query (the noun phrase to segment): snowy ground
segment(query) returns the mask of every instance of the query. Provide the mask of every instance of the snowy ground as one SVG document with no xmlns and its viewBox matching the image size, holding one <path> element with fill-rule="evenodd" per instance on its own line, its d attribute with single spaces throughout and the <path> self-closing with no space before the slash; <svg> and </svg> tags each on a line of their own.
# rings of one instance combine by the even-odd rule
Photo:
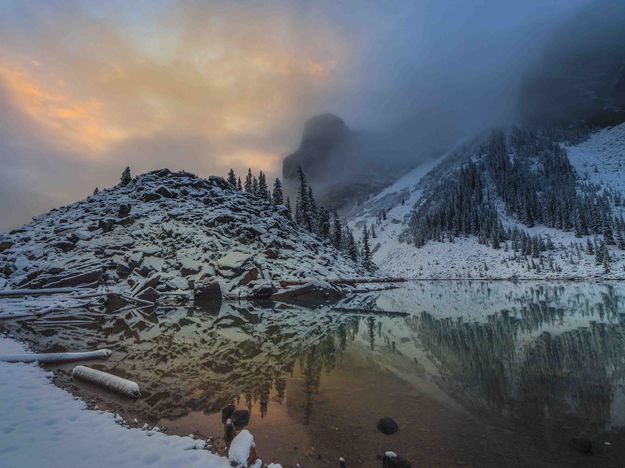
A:
<svg viewBox="0 0 625 468">
<path fill-rule="evenodd" d="M 485 279 L 517 278 L 522 279 L 577 279 L 600 278 L 620 279 L 625 278 L 625 253 L 613 246 L 609 247 L 612 263 L 610 273 L 604 274 L 603 266 L 595 264 L 594 256 L 585 254 L 578 255 L 577 250 L 571 247 L 571 243 L 585 246 L 586 238 L 576 238 L 574 233 L 560 231 L 543 226 L 527 227 L 501 212 L 503 222 L 506 227 L 518 226 L 531 234 L 549 235 L 557 249 L 550 253 L 553 263 L 561 270 L 556 272 L 545 269 L 539 271 L 527 269 L 527 264 L 512 259 L 514 253 L 500 249 L 496 250 L 481 244 L 474 237 L 457 240 L 453 243 L 428 242 L 422 249 L 399 241 L 398 236 L 406 228 L 412 209 L 419 201 L 429 173 L 443 159 L 439 159 L 416 168 L 359 207 L 358 212 L 350 217 L 350 225 L 354 228 L 361 229 L 363 223 L 375 226 L 377 237 L 371 241 L 374 248 L 374 261 L 386 274 L 411 278 L 448 279 L 480 278 Z M 625 191 L 625 124 L 598 131 L 580 145 L 566 147 L 569 158 L 582 180 Z M 386 220 L 378 221 L 378 214 L 382 209 L 386 210 Z M 622 208 L 614 208 L 617 214 L 622 213 Z"/>
<path fill-rule="evenodd" d="M 144 466 L 159 467 L 193 467 L 214 468 L 230 466 L 226 458 L 217 456 L 204 449 L 206 442 L 190 437 L 169 436 L 154 430 L 131 429 L 123 426 L 119 417 L 107 412 L 86 410 L 84 403 L 50 382 L 51 375 L 36 364 L 0 363 L 0 467 L 12 468 L 25 467 L 134 467 Z M 24 353 L 24 348 L 15 341 L 0 336 L 0 354 Z"/>
</svg>

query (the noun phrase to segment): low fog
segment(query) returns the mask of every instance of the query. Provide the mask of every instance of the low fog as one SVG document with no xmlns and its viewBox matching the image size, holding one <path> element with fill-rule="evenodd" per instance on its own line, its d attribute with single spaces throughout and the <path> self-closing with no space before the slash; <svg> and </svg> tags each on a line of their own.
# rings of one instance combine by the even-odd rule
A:
<svg viewBox="0 0 625 468">
<path fill-rule="evenodd" d="M 516 0 L 348 2 L 186 2 L 168 1 L 101 4 L 89 1 L 48 3 L 0 1 L 0 102 L 0 159 L 4 169 L 0 175 L 0 230 L 10 229 L 55 206 L 81 199 L 97 186 L 112 186 L 126 164 L 137 173 L 166 166 L 193 171 L 203 176 L 224 175 L 231 166 L 241 175 L 249 167 L 280 176 L 283 157 L 297 150 L 305 120 L 326 111 L 342 117 L 355 136 L 342 150 L 340 175 L 347 184 L 358 174 L 381 172 L 393 177 L 488 127 L 531 121 L 541 110 L 550 92 L 545 67 L 577 44 L 552 40 L 573 24 L 585 24 L 584 37 L 603 36 L 602 43 L 621 40 L 619 22 L 579 21 L 591 12 L 610 17 L 620 3 L 612 0 Z"/>
</svg>

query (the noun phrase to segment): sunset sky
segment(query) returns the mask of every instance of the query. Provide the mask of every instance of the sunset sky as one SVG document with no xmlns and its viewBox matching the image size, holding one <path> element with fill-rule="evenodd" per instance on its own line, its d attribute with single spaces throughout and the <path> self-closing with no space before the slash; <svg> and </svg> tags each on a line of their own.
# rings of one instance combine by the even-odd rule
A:
<svg viewBox="0 0 625 468">
<path fill-rule="evenodd" d="M 463 1 L 428 2 L 370 1 L 355 2 L 257 1 L 17 1 L 0 0 L 0 230 L 24 223 L 33 215 L 86 196 L 96 187 L 115 185 L 123 166 L 130 165 L 135 173 L 157 168 L 186 169 L 204 176 L 250 167 L 278 175 L 281 159 L 298 145 L 303 120 L 319 112 L 333 111 L 355 126 L 389 125 L 414 110 L 435 105 L 423 96 L 436 96 L 438 91 L 427 83 L 443 82 L 451 76 L 463 77 L 463 84 L 482 82 L 496 64 L 524 61 L 524 56 L 506 57 L 483 52 L 502 50 L 501 31 L 510 31 L 510 37 L 530 24 L 538 37 L 541 31 L 536 25 L 583 1 L 534 0 L 531 7 L 516 6 L 514 2 L 475 1 L 469 9 Z M 474 17 L 495 19 L 490 30 L 471 28 Z M 502 90 L 490 88 L 473 94 L 475 102 Z M 475 65 L 458 70 L 457 56 L 472 58 Z M 524 39 L 527 47 L 535 37 Z"/>
</svg>

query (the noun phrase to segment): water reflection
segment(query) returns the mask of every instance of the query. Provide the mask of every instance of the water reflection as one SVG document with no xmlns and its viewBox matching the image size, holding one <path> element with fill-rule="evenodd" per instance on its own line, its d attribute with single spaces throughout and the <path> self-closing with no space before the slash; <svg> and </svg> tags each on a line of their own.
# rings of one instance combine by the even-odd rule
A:
<svg viewBox="0 0 625 468">
<path fill-rule="evenodd" d="M 218 312 L 195 309 L 129 310 L 115 314 L 100 313 L 90 325 L 71 323 L 58 316 L 58 325 L 41 327 L 34 321 L 5 323 L 10 332 L 31 342 L 36 350 L 70 350 L 108 347 L 116 351 L 111 361 L 96 365 L 141 382 L 143 398 L 132 404 L 132 411 L 154 421 L 179 417 L 194 411 L 213 413 L 232 401 L 240 407 L 259 405 L 261 419 L 270 413 L 274 404 L 282 405 L 287 397 L 301 405 L 301 423 L 308 424 L 325 374 L 332 374 L 348 351 L 365 357 L 370 366 L 378 366 L 421 389 L 447 397 L 474 414 L 540 424 L 555 420 L 584 429 L 622 429 L 625 424 L 623 413 L 625 368 L 624 297 L 616 285 L 565 284 L 560 285 L 463 282 L 415 283 L 374 297 L 359 298 L 357 304 L 343 305 L 360 309 L 358 315 L 333 311 L 331 305 L 309 310 L 299 306 L 279 304 L 224 304 Z M 368 308 L 410 312 L 407 318 L 361 313 Z M 292 379 L 301 379 L 301 386 L 288 387 Z"/>
</svg>

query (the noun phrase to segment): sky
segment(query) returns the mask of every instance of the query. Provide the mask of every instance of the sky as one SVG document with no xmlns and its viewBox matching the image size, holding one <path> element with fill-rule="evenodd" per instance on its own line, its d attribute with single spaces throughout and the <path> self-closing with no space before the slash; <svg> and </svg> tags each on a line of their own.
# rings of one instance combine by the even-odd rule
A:
<svg viewBox="0 0 625 468">
<path fill-rule="evenodd" d="M 203 176 L 225 174 L 231 166 L 240 173 L 249 167 L 278 176 L 282 158 L 297 148 L 305 120 L 318 113 L 332 112 L 344 118 L 350 127 L 393 132 L 411 136 L 418 147 L 434 134 L 452 139 L 494 122 L 512 120 L 520 72 L 537 56 L 545 39 L 560 22 L 586 4 L 588 0 L 478 0 L 244 1 L 142 0 L 126 1 L 60 1 L 0 0 L 0 231 L 11 229 L 52 208 L 84 198 L 95 189 L 114 185 L 127 164 L 135 174 L 163 167 L 188 170 Z"/>
</svg>

